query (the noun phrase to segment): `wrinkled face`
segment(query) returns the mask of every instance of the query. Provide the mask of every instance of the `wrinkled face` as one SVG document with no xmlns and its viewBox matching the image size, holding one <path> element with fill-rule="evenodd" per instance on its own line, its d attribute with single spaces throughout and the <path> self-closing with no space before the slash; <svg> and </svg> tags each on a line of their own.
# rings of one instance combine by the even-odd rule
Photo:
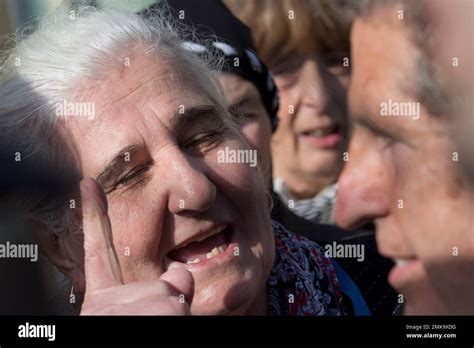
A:
<svg viewBox="0 0 474 348">
<path fill-rule="evenodd" d="M 237 75 L 228 73 L 222 73 L 218 75 L 218 79 L 222 87 L 224 95 L 228 103 L 231 114 L 238 118 L 238 124 L 240 124 L 242 132 L 247 142 L 252 148 L 257 150 L 259 167 L 263 172 L 266 183 L 270 183 L 271 177 L 271 162 L 270 146 L 272 131 L 270 119 L 259 93 L 256 87 L 250 82 Z"/>
<path fill-rule="evenodd" d="M 330 60 L 323 57 L 309 58 L 296 56 L 285 61 L 271 69 L 280 94 L 279 126 L 273 137 L 272 145 L 275 175 L 284 177 L 293 177 L 295 181 L 306 181 L 309 177 L 313 186 L 319 185 L 316 192 L 323 187 L 334 182 L 338 176 L 343 164 L 343 153 L 346 149 L 347 144 L 346 109 L 346 90 L 349 78 L 347 69 L 343 68 L 343 58 Z"/>
<path fill-rule="evenodd" d="M 193 314 L 245 313 L 261 300 L 273 261 L 274 247 L 268 211 L 266 206 L 263 181 L 256 168 L 250 167 L 248 163 L 233 163 L 230 157 L 220 157 L 220 151 L 233 151 L 246 148 L 241 139 L 229 125 L 229 115 L 216 100 L 205 93 L 207 89 L 191 77 L 184 78 L 165 59 L 138 56 L 132 59 L 133 64 L 98 84 L 90 86 L 80 99 L 96 103 L 96 117 L 94 121 L 78 117 L 67 121 L 67 129 L 77 150 L 84 177 L 96 178 L 107 193 L 114 243 L 119 259 L 125 283 L 157 279 L 173 264 L 191 271 L 195 280 L 195 292 L 191 309 Z"/>
<path fill-rule="evenodd" d="M 389 276 L 389 283 L 404 296 L 405 312 L 409 314 L 473 313 L 474 264 L 473 197 L 460 173 L 447 115 L 433 115 L 421 104 L 418 119 L 415 109 L 405 109 L 406 116 L 395 116 L 401 114 L 399 102 L 418 102 L 407 90 L 414 87 L 419 51 L 410 40 L 412 34 L 409 26 L 396 19 L 396 9 L 378 10 L 376 15 L 355 21 L 352 34 L 353 54 L 353 66 L 349 100 L 354 129 L 349 150 L 349 160 L 340 177 L 335 221 L 346 227 L 353 227 L 374 219 L 377 230 L 377 242 L 380 253 L 397 261 Z M 391 107 L 386 105 L 392 99 Z"/>
</svg>

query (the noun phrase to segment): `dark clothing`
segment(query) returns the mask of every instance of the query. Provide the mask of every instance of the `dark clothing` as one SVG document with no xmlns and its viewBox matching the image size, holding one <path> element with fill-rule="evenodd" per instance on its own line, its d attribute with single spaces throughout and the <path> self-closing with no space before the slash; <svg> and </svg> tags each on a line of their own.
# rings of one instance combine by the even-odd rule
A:
<svg viewBox="0 0 474 348">
<path fill-rule="evenodd" d="M 242 22 L 219 0 L 165 0 L 172 15 L 179 21 L 188 26 L 192 27 L 194 31 L 187 37 L 186 32 L 180 33 L 185 42 L 192 42 L 192 46 L 183 46 L 198 55 L 202 54 L 206 56 L 209 50 L 216 52 L 223 58 L 222 72 L 236 74 L 252 83 L 257 89 L 268 114 L 274 131 L 277 127 L 279 102 L 278 91 L 272 76 L 265 65 L 257 55 L 251 36 L 251 30 Z M 158 3 L 139 13 L 144 16 L 163 5 Z"/>
<path fill-rule="evenodd" d="M 290 231 L 296 234 L 307 238 L 314 241 L 324 248 L 325 245 L 335 242 L 339 244 L 364 244 L 365 260 L 359 263 L 356 258 L 336 258 L 335 260 L 350 277 L 355 284 L 365 300 L 373 316 L 390 316 L 398 309 L 397 294 L 387 282 L 387 277 L 390 270 L 394 264 L 391 260 L 383 257 L 378 253 L 376 245 L 374 232 L 369 230 L 346 230 L 330 225 L 316 224 L 301 218 L 294 214 L 274 195 L 274 206 L 272 212 L 272 219 L 278 221 Z M 346 297 L 345 305 L 347 314 L 355 314 L 354 305 L 353 301 L 350 299 L 352 294 L 345 293 Z M 341 286 L 343 293 L 345 288 Z"/>
</svg>

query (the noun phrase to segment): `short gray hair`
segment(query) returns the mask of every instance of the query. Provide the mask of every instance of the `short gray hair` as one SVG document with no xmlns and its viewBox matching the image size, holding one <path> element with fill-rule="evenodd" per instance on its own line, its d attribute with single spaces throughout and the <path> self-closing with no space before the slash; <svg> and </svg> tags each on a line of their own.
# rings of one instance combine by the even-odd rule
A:
<svg viewBox="0 0 474 348">
<path fill-rule="evenodd" d="M 60 198 L 46 195 L 32 196 L 30 190 L 22 195 L 18 192 L 9 193 L 15 201 L 20 201 L 23 208 L 32 213 L 34 217 L 56 235 L 81 228 L 74 210 L 69 207 L 69 199 L 78 199 L 79 168 L 72 149 L 61 135 L 59 118 L 55 111 L 56 104 L 77 92 L 77 81 L 83 78 L 99 79 L 105 78 L 110 70 L 124 65 L 123 58 L 135 47 L 144 47 L 144 54 L 157 54 L 166 58 L 181 72 L 188 77 L 195 78 L 217 103 L 224 106 L 224 100 L 219 91 L 209 65 L 219 64 L 219 58 L 209 54 L 206 61 L 182 47 L 181 30 L 164 7 L 145 18 L 131 12 L 119 10 L 102 10 L 84 6 L 73 11 L 63 7 L 42 21 L 37 29 L 30 34 L 15 40 L 13 47 L 0 54 L 0 137 L 3 149 L 14 149 L 22 154 L 22 159 L 32 159 L 35 164 L 67 176 L 74 187 L 76 197 L 70 197 L 71 192 Z"/>
</svg>

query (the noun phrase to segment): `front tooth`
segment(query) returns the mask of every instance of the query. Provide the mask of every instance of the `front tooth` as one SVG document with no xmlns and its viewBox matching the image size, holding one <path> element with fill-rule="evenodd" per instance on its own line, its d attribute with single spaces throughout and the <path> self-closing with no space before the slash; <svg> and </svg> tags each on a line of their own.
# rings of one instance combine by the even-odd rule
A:
<svg viewBox="0 0 474 348">
<path fill-rule="evenodd" d="M 195 258 L 194 260 L 187 261 L 186 264 L 194 264 L 200 262 L 200 259 L 199 258 Z"/>
<path fill-rule="evenodd" d="M 316 137 L 321 137 L 323 135 L 323 131 L 321 130 L 316 130 L 312 132 L 312 135 Z"/>
<path fill-rule="evenodd" d="M 320 137 L 328 135 L 335 129 L 333 128 L 328 128 L 326 129 L 319 129 L 312 132 L 311 135 L 316 137 Z"/>
<path fill-rule="evenodd" d="M 222 253 L 223 252 L 225 251 L 224 245 L 220 245 L 217 249 L 218 249 L 218 251 Z"/>
<path fill-rule="evenodd" d="M 210 252 L 206 254 L 207 259 L 209 259 L 213 257 L 215 255 L 211 252 Z"/>
<path fill-rule="evenodd" d="M 402 266 L 406 264 L 407 262 L 407 260 L 401 259 L 395 259 L 395 262 L 397 266 Z"/>
<path fill-rule="evenodd" d="M 220 253 L 218 249 L 216 248 L 218 247 L 216 247 L 212 249 L 212 254 L 214 255 L 218 255 Z"/>
</svg>

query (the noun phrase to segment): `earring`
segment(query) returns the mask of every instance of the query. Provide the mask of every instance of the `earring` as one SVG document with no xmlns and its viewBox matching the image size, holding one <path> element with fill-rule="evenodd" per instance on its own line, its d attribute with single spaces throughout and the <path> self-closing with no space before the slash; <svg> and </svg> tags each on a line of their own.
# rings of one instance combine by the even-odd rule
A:
<svg viewBox="0 0 474 348">
<path fill-rule="evenodd" d="M 274 206 L 274 201 L 272 196 L 270 192 L 266 191 L 264 192 L 266 193 L 268 200 L 267 198 L 268 204 L 268 205 L 270 212 L 273 210 Z"/>
<path fill-rule="evenodd" d="M 74 282 L 73 285 L 72 285 L 69 297 L 69 301 L 71 305 L 72 305 L 74 309 L 77 309 L 76 302 L 76 295 L 74 293 L 74 284 L 75 286 Z"/>
</svg>

